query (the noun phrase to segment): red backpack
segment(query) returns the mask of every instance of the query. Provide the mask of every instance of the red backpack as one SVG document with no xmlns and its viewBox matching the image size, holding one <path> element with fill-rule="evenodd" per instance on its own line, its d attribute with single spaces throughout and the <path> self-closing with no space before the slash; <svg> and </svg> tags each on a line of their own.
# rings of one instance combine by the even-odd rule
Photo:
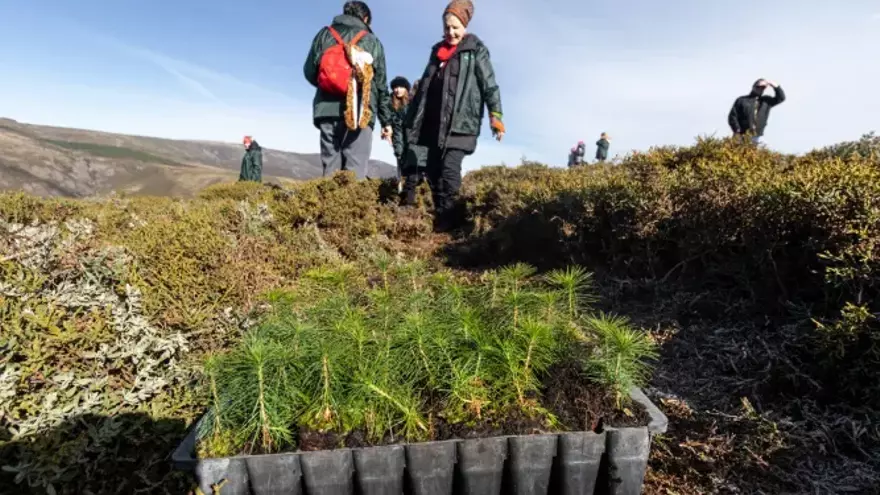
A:
<svg viewBox="0 0 880 495">
<path fill-rule="evenodd" d="M 345 42 L 336 30 L 332 27 L 328 26 L 329 33 L 336 39 L 337 44 L 327 49 L 320 58 L 318 69 L 317 86 L 323 92 L 335 96 L 346 96 L 353 69 L 345 51 Z M 351 40 L 350 44 L 355 45 L 366 35 L 366 31 L 361 31 Z"/>
</svg>

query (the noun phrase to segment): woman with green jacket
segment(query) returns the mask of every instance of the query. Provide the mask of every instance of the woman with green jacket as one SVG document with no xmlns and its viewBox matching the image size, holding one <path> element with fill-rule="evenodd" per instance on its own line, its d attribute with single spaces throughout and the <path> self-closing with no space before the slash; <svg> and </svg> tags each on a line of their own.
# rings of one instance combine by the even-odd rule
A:
<svg viewBox="0 0 880 495">
<path fill-rule="evenodd" d="M 438 230 L 445 230 L 455 222 L 454 206 L 461 184 L 463 158 L 475 152 L 485 111 L 488 107 L 493 135 L 500 141 L 505 132 L 502 116 L 501 96 L 490 59 L 489 50 L 478 37 L 467 32 L 467 26 L 473 16 L 474 8 L 471 0 L 452 0 L 443 12 L 444 40 L 432 47 L 430 58 L 407 114 L 405 163 L 408 169 L 424 165 L 432 192 L 435 209 L 435 223 Z M 416 180 L 409 180 L 409 176 L 404 188 L 404 196 L 418 185 Z"/>
<path fill-rule="evenodd" d="M 261 182 L 262 172 L 262 151 L 260 145 L 250 136 L 243 137 L 243 144 L 246 150 L 241 162 L 241 167 L 239 181 L 252 181 Z"/>
</svg>

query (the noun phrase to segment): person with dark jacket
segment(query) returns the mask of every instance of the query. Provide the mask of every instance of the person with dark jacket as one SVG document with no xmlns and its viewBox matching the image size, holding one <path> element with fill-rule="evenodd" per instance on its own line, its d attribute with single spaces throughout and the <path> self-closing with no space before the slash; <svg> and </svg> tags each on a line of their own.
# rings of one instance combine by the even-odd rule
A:
<svg viewBox="0 0 880 495">
<path fill-rule="evenodd" d="M 572 168 L 578 165 L 577 160 L 577 147 L 572 147 L 568 156 L 568 168 Z"/>
<path fill-rule="evenodd" d="M 334 18 L 330 26 L 322 28 L 315 36 L 304 64 L 304 76 L 316 89 L 313 104 L 313 123 L 320 132 L 320 151 L 325 176 L 337 170 L 354 170 L 359 178 L 365 177 L 372 149 L 372 134 L 377 116 L 383 128 L 382 139 L 392 139 L 390 97 L 387 84 L 385 52 L 383 46 L 370 28 L 372 17 L 369 7 L 363 1 L 349 1 L 344 4 L 343 14 Z M 353 72 L 363 78 L 358 85 L 350 83 L 347 94 L 333 94 L 321 89 L 320 77 L 322 58 L 329 49 L 338 45 L 343 45 L 350 65 L 352 53 L 357 55 L 357 66 Z"/>
<path fill-rule="evenodd" d="M 442 17 L 444 24 L 444 40 L 434 45 L 416 94 L 409 108 L 406 125 L 406 164 L 408 168 L 424 163 L 434 202 L 436 229 L 443 230 L 449 227 L 454 219 L 454 206 L 461 184 L 463 159 L 475 151 L 486 107 L 489 111 L 490 126 L 496 139 L 500 141 L 506 132 L 502 119 L 501 95 L 495 76 L 488 49 L 478 37 L 466 31 L 474 12 L 472 0 L 452 0 L 445 9 Z M 408 179 L 404 187 L 405 193 L 417 186 Z"/>
<path fill-rule="evenodd" d="M 392 124 L 392 144 L 394 153 L 397 163 L 397 178 L 400 182 L 402 178 L 404 151 L 404 122 L 409 104 L 410 100 L 410 83 L 405 77 L 399 76 L 393 79 L 390 84 L 391 90 Z"/>
<path fill-rule="evenodd" d="M 770 109 L 785 101 L 785 93 L 777 83 L 763 79 L 759 79 L 754 83 L 750 94 L 739 97 L 735 100 L 728 117 L 729 126 L 735 135 L 749 135 L 754 143 L 758 143 L 763 135 L 768 121 Z M 767 86 L 774 88 L 774 96 L 770 97 L 763 94 Z"/>
<path fill-rule="evenodd" d="M 260 145 L 250 136 L 243 137 L 243 144 L 246 150 L 241 162 L 241 167 L 239 181 L 250 181 L 261 182 L 262 170 L 262 151 Z"/>
<path fill-rule="evenodd" d="M 578 143 L 576 149 L 576 165 L 585 165 L 585 159 L 586 149 L 584 141 L 580 140 Z"/>
<path fill-rule="evenodd" d="M 610 145 L 610 136 L 606 135 L 608 134 L 604 132 L 600 135 L 600 139 L 596 143 L 597 149 L 595 159 L 600 162 L 604 162 L 607 158 Z"/>
</svg>

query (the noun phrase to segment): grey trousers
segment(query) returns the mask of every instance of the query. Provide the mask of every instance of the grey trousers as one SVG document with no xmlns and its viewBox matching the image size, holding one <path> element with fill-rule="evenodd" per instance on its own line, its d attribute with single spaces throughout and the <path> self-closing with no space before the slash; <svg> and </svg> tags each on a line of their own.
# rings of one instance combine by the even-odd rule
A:
<svg viewBox="0 0 880 495">
<path fill-rule="evenodd" d="M 319 122 L 320 138 L 320 151 L 323 168 L 323 175 L 328 176 L 339 170 L 347 170 L 355 172 L 358 179 L 367 178 L 372 145 L 372 137 L 373 129 L 369 127 L 353 131 L 349 130 L 343 120 L 328 120 Z"/>
</svg>

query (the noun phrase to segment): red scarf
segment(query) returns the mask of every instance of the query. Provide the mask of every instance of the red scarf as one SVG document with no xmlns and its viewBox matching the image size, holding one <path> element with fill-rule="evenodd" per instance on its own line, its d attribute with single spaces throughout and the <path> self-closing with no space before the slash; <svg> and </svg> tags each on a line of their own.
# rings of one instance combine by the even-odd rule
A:
<svg viewBox="0 0 880 495">
<path fill-rule="evenodd" d="M 446 62 L 452 58 L 456 51 L 458 45 L 450 45 L 445 42 L 438 48 L 436 56 L 442 62 Z"/>
</svg>

